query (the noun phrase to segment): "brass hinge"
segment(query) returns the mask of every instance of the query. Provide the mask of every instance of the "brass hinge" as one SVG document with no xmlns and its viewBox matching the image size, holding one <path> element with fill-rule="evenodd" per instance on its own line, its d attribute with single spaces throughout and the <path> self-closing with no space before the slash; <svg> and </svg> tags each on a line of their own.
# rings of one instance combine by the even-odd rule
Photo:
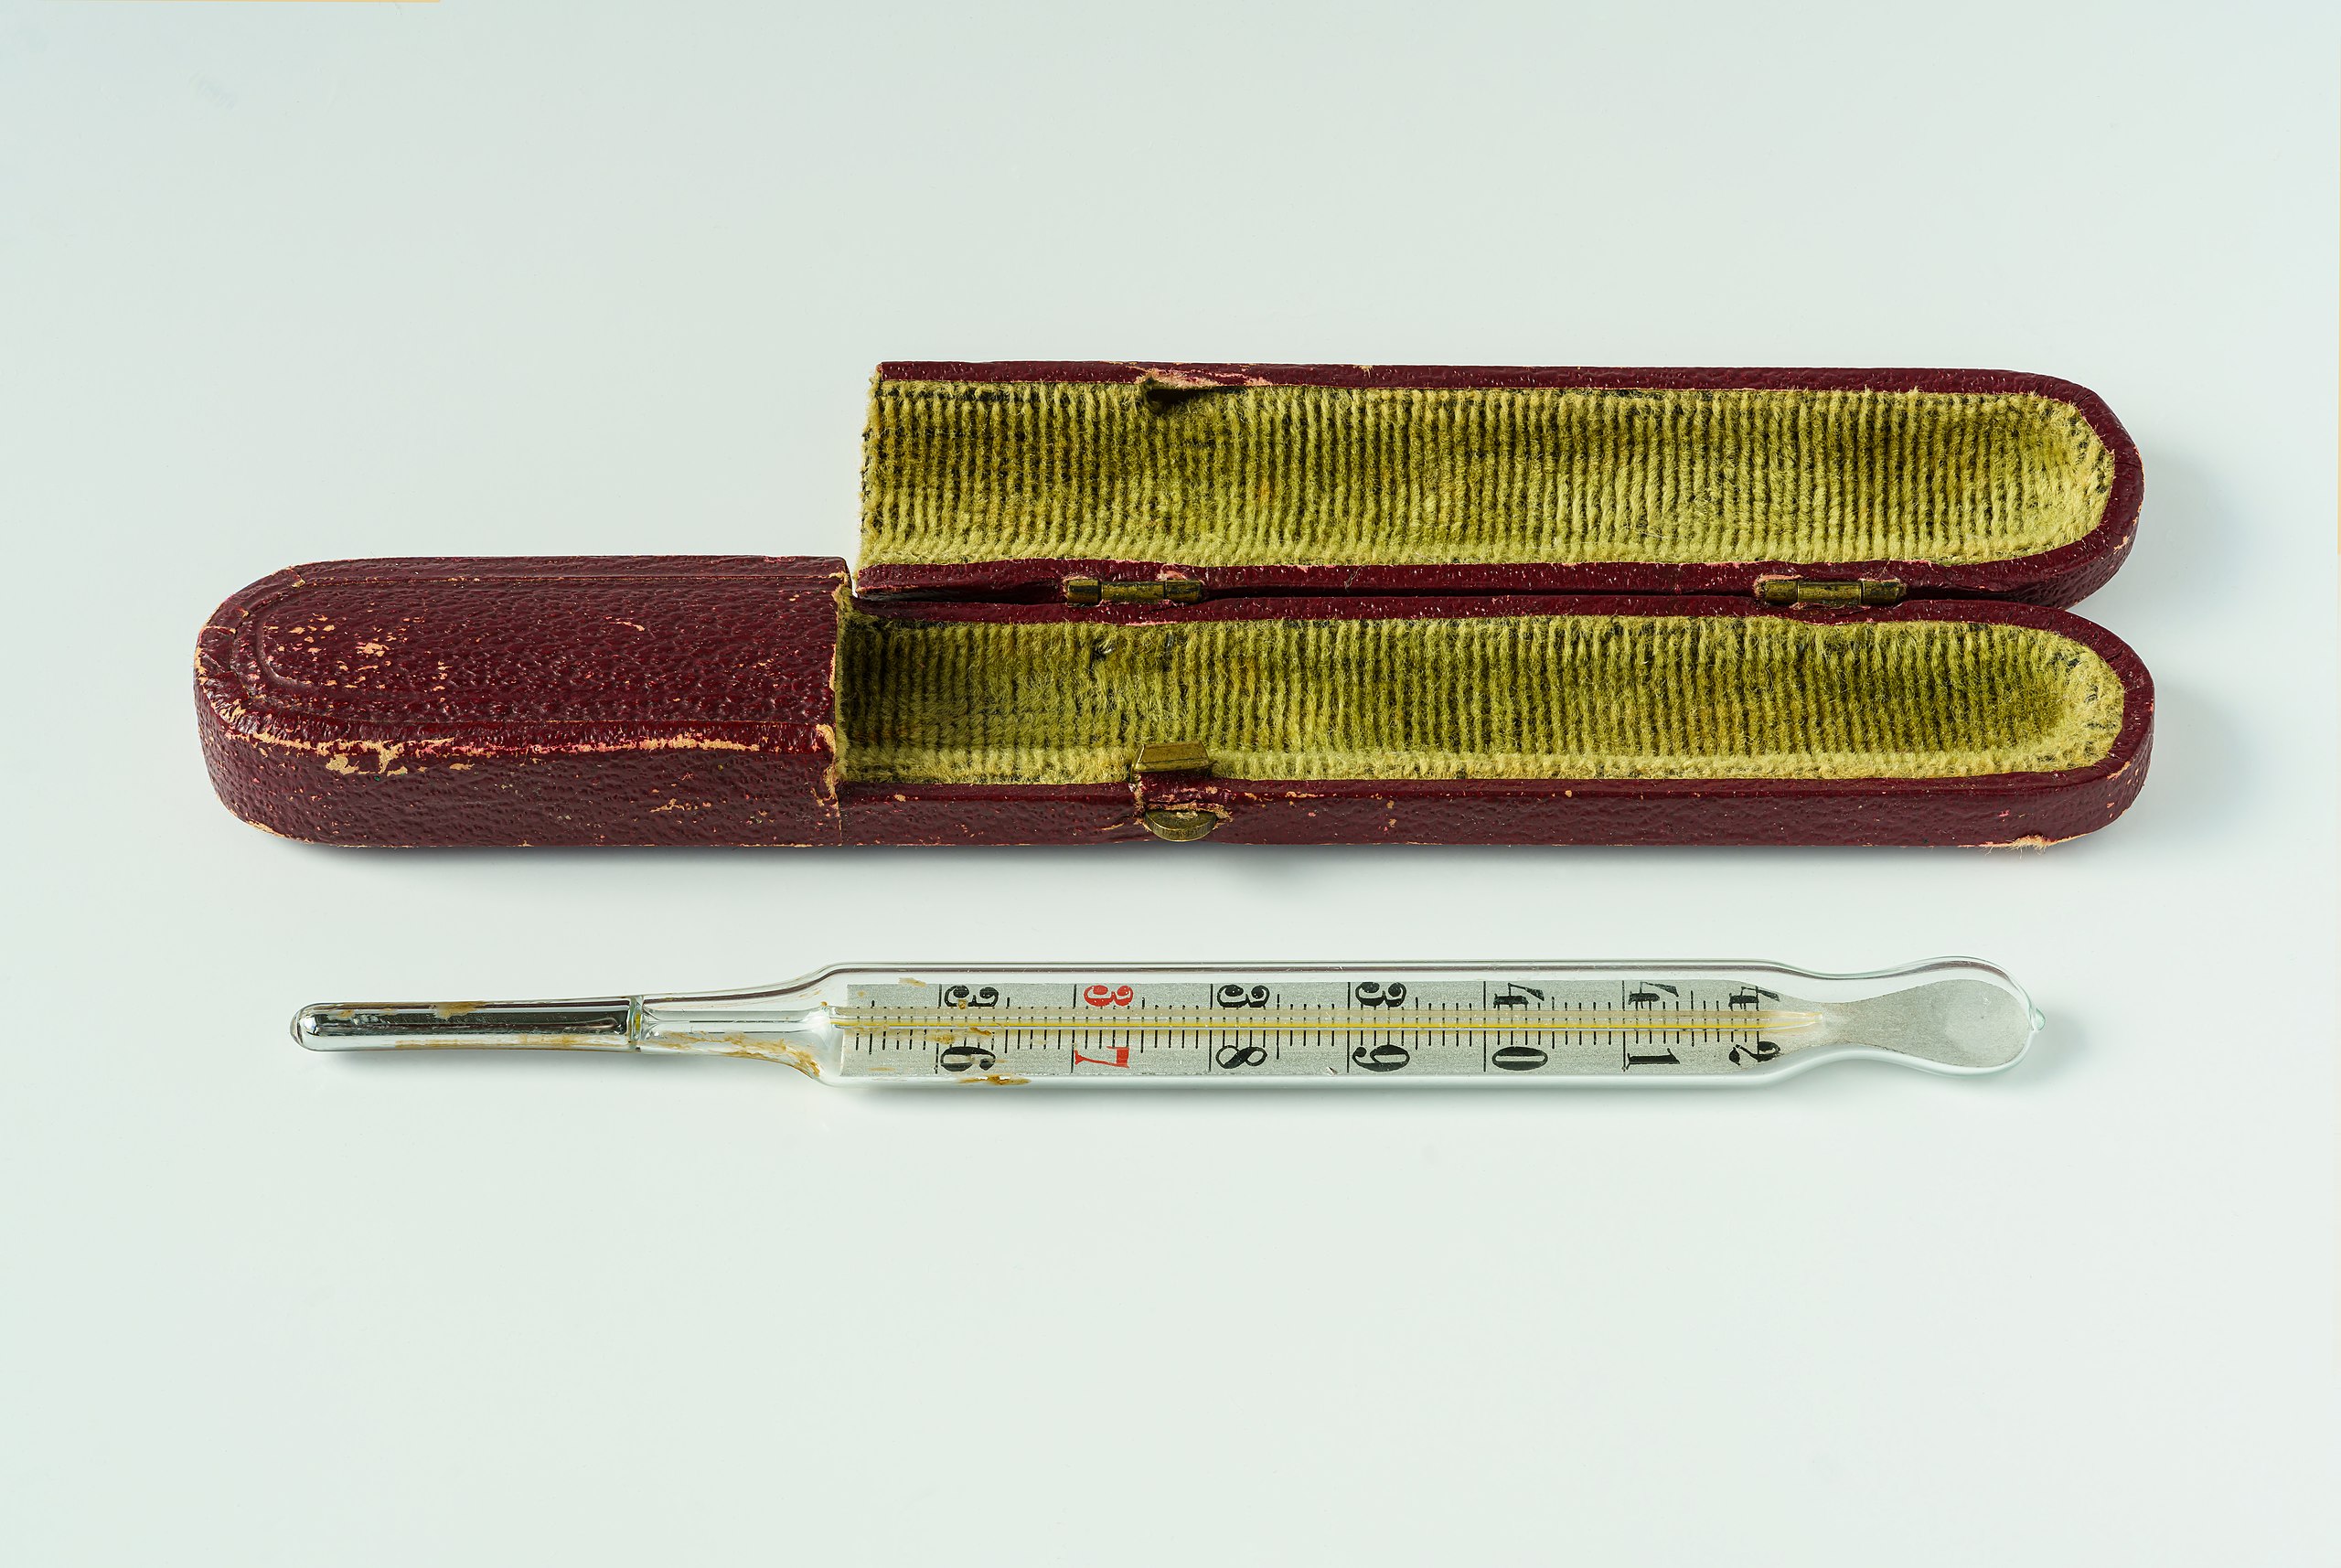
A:
<svg viewBox="0 0 2341 1568">
<path fill-rule="evenodd" d="M 1064 578 L 1062 585 L 1065 603 L 1077 605 L 1092 605 L 1103 603 L 1194 603 L 1204 596 L 1202 583 L 1189 580 L 1130 581 L 1101 581 L 1096 578 L 1079 576 Z"/>
<path fill-rule="evenodd" d="M 1905 585 L 1897 579 L 1823 580 L 1781 577 L 1760 580 L 1756 586 L 1756 596 L 1765 603 L 1774 605 L 1850 605 L 1882 606 L 1898 603 L 1905 597 Z"/>
</svg>

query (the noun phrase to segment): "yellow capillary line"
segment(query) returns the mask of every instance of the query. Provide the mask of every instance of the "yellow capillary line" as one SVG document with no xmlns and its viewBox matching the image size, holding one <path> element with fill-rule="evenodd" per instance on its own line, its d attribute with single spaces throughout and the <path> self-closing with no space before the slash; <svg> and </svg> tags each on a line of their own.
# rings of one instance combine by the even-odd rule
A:
<svg viewBox="0 0 2341 1568">
<path fill-rule="evenodd" d="M 847 1032 L 944 1029 L 978 1033 L 1017 1029 L 1062 1029 L 1110 1031 L 1133 1028 L 1238 1032 L 1307 1032 L 1331 1029 L 1455 1031 L 1610 1032 L 1662 1029 L 1716 1029 L 1784 1032 L 1817 1027 L 1822 1016 L 1816 1012 L 1737 1010 L 1618 1011 L 1559 1016 L 1481 1008 L 1446 1013 L 1422 1009 L 1325 1009 L 1141 1011 L 1126 1014 L 1004 1008 L 912 1012 L 891 1009 L 838 1008 L 832 1014 L 837 1028 Z"/>
</svg>

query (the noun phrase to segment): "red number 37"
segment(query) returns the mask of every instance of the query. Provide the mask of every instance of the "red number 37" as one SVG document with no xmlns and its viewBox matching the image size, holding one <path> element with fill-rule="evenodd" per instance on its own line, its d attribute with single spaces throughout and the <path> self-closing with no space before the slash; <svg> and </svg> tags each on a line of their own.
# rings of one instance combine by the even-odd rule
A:
<svg viewBox="0 0 2341 1568">
<path fill-rule="evenodd" d="M 1083 991 L 1083 999 L 1094 1007 L 1126 1007 L 1131 1004 L 1134 993 L 1132 987 L 1127 985 L 1114 987 L 1099 985 L 1091 985 Z"/>
</svg>

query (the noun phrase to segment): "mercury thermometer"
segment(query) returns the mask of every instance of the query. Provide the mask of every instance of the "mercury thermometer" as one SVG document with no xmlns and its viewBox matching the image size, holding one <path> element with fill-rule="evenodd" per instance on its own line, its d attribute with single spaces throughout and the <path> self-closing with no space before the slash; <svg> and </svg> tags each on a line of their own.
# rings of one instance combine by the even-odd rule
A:
<svg viewBox="0 0 2341 1568">
<path fill-rule="evenodd" d="M 836 966 L 788 985 L 728 992 L 552 1001 L 311 1005 L 294 1018 L 295 1040 L 316 1051 L 567 1050 L 747 1057 L 785 1063 L 827 1083 L 1446 1083 L 1769 1082 L 1824 1061 L 1868 1057 L 1954 1075 L 1996 1072 L 2017 1061 L 2044 1021 L 2022 988 L 1999 969 L 1975 960 L 1946 959 L 1861 976 L 1831 976 L 1758 963 L 1546 964 L 1319 965 L 1088 965 Z"/>
</svg>

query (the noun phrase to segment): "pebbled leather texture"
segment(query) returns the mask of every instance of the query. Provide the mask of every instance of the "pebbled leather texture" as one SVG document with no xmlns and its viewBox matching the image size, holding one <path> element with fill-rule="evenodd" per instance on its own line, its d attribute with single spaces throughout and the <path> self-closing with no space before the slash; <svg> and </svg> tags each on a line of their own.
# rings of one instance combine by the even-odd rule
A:
<svg viewBox="0 0 2341 1568">
<path fill-rule="evenodd" d="M 1406 389 L 1825 389 L 2037 395 L 2068 403 L 2081 413 L 2114 457 L 2113 484 L 2097 528 L 2072 544 L 2019 559 L 1967 565 L 1884 560 L 1815 564 L 1770 561 L 1667 564 L 1197 567 L 1154 560 L 1053 558 L 939 566 L 871 565 L 861 573 L 857 590 L 866 596 L 1040 601 L 1059 598 L 1065 576 L 1199 581 L 1208 594 L 1452 593 L 1750 593 L 1758 579 L 1786 575 L 1890 578 L 1905 582 L 1912 597 L 1983 597 L 2055 605 L 2077 603 L 2109 580 L 2131 549 L 2143 495 L 2143 468 L 2134 443 L 2107 404 L 2089 389 L 2049 376 L 1986 369 L 1902 368 L 1577 368 L 1220 364 L 1138 361 L 899 361 L 880 365 L 878 378 L 885 381 L 1053 382 L 1166 381 L 1181 386 L 1309 386 Z"/>
<path fill-rule="evenodd" d="M 277 573 L 229 600 L 201 635 L 197 682 L 205 750 L 220 798 L 247 821 L 299 839 L 374 846 L 961 844 L 1050 844 L 1149 839 L 1140 814 L 1156 806 L 1216 815 L 1221 842 L 2002 845 L 2053 842 L 2100 827 L 2131 804 L 2143 780 L 2152 739 L 2153 684 L 2135 655 L 2110 633 L 2066 612 L 2022 604 L 1936 600 L 1879 610 L 1775 609 L 1720 597 L 1669 601 L 1668 614 L 2004 622 L 2056 631 L 2100 652 L 2124 685 L 2123 728 L 2103 762 L 2070 772 L 1943 780 L 1150 781 L 1142 785 L 837 785 L 831 682 L 843 569 L 834 560 L 740 558 L 523 559 L 337 561 Z M 1184 608 L 977 603 L 862 605 L 864 612 L 903 619 L 1148 621 L 1650 613 L 1648 597 L 1224 599 Z"/>
<path fill-rule="evenodd" d="M 277 834 L 329 843 L 387 846 L 836 843 L 832 678 L 844 563 L 828 559 L 633 557 L 379 560 L 314 563 L 263 579 L 225 603 L 198 637 L 196 682 L 203 745 L 215 788 L 235 814 Z"/>
</svg>

